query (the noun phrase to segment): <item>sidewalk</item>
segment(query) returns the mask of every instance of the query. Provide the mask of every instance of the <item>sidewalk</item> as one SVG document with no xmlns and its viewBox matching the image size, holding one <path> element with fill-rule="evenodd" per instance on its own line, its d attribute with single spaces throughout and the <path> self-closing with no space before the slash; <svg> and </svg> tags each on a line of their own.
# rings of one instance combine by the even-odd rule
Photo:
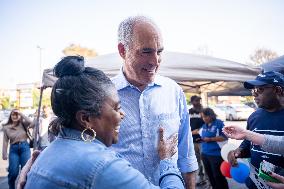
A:
<svg viewBox="0 0 284 189">
<path fill-rule="evenodd" d="M 3 189 L 9 189 L 7 177 L 0 177 L 0 188 Z"/>
<path fill-rule="evenodd" d="M 229 189 L 246 189 L 248 188 L 244 185 L 246 184 L 242 184 L 238 183 L 232 179 L 227 179 L 229 187 Z M 196 186 L 196 189 L 211 189 L 211 185 L 210 185 L 208 180 L 207 179 L 207 183 L 203 185 L 199 186 Z"/>
</svg>

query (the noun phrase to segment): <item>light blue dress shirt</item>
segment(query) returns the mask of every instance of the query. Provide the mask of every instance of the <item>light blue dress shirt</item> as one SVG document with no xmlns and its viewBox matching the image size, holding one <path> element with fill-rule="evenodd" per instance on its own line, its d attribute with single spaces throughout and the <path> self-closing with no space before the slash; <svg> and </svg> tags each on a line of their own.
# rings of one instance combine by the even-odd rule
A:
<svg viewBox="0 0 284 189">
<path fill-rule="evenodd" d="M 148 181 L 142 173 L 132 167 L 129 162 L 97 140 L 90 142 L 84 142 L 81 138 L 81 132 L 76 130 L 64 128 L 57 139 L 48 146 L 39 156 L 33 165 L 28 175 L 25 189 L 108 189 L 156 189 L 160 187 L 154 185 Z M 160 184 L 161 188 L 174 189 L 183 189 L 184 187 L 182 178 L 178 169 L 169 159 L 159 161 L 162 168 L 160 172 Z"/>
<path fill-rule="evenodd" d="M 170 79 L 162 76 L 156 75 L 154 82 L 150 84 L 142 91 L 128 82 L 121 70 L 120 74 L 113 78 L 112 80 L 116 87 L 120 98 L 122 110 L 127 116 L 122 120 L 119 135 L 119 142 L 111 147 L 119 153 L 132 164 L 133 167 L 137 169 L 146 176 L 147 179 L 157 185 L 158 185 L 159 175 L 159 159 L 157 151 L 158 135 L 158 128 L 163 126 L 166 138 L 175 133 L 178 133 L 178 152 L 172 158 L 175 163 L 177 163 L 181 173 L 192 172 L 198 169 L 198 166 L 194 151 L 188 113 L 185 96 L 180 86 Z"/>
</svg>

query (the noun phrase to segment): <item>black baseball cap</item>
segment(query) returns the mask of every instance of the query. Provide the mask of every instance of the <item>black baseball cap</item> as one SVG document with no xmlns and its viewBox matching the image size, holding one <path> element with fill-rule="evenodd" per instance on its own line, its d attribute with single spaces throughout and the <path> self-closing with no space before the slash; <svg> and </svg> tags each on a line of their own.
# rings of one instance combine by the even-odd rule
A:
<svg viewBox="0 0 284 189">
<path fill-rule="evenodd" d="M 283 74 L 282 74 L 278 72 L 272 71 L 268 71 L 270 72 L 265 72 L 258 75 L 255 80 L 251 80 L 244 82 L 244 87 L 247 89 L 252 89 L 256 86 L 268 85 L 268 84 L 276 86 L 280 86 L 284 88 L 284 78 Z"/>
<path fill-rule="evenodd" d="M 196 95 L 193 95 L 190 100 L 192 102 L 196 100 L 200 100 L 202 98 Z"/>
</svg>

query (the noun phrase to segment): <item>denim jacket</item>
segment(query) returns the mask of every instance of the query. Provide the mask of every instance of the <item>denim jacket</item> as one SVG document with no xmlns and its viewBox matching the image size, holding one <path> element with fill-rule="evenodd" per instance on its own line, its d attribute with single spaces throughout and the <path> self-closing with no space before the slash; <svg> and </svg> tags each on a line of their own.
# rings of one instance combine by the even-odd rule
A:
<svg viewBox="0 0 284 189">
<path fill-rule="evenodd" d="M 79 189 L 96 188 L 100 189 L 111 188 L 136 189 L 155 188 L 159 188 L 159 186 L 155 186 L 144 177 L 144 175 L 132 167 L 129 162 L 124 159 L 118 154 L 105 146 L 104 144 L 97 140 L 90 142 L 86 142 L 82 141 L 80 132 L 76 130 L 64 128 L 57 139 L 41 153 L 33 165 L 28 175 L 25 189 L 34 189 L 38 188 L 43 189 L 58 188 Z M 184 188 L 183 181 L 179 171 L 175 163 L 168 159 L 160 161 L 160 188 Z"/>
</svg>

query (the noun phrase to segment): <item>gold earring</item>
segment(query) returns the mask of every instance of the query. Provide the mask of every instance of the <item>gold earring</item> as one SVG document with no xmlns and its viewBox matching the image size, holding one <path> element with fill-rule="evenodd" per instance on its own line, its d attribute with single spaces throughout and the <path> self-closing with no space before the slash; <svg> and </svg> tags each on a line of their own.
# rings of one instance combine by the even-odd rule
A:
<svg viewBox="0 0 284 189">
<path fill-rule="evenodd" d="M 94 139 L 95 141 L 96 133 L 92 128 L 88 127 L 86 128 L 82 131 L 81 136 L 82 140 L 86 142 L 92 142 Z M 85 134 L 86 130 L 87 131 L 90 130 L 93 134 L 93 136 L 89 135 L 90 134 Z"/>
</svg>

